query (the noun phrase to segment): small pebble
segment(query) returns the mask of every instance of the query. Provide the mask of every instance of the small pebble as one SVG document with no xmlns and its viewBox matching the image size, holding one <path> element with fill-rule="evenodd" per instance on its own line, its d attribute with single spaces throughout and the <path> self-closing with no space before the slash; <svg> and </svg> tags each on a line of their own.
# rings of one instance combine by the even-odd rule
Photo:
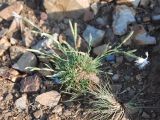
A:
<svg viewBox="0 0 160 120">
<path fill-rule="evenodd" d="M 114 74 L 112 77 L 112 80 L 116 82 L 117 81 L 118 81 L 120 76 L 118 74 Z"/>
<path fill-rule="evenodd" d="M 116 59 L 115 55 L 109 55 L 107 56 L 106 56 L 105 60 L 108 62 L 115 63 Z"/>
</svg>

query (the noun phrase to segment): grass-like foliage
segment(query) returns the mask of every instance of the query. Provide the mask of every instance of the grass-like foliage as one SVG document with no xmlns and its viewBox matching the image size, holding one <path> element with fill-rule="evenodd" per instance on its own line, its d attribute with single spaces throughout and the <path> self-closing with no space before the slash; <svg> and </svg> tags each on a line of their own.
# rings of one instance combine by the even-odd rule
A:
<svg viewBox="0 0 160 120">
<path fill-rule="evenodd" d="M 74 47 L 70 46 L 67 42 L 63 41 L 63 43 L 61 43 L 53 38 L 51 35 L 44 33 L 39 33 L 46 36 L 54 42 L 54 45 L 61 55 L 57 54 L 56 52 L 52 53 L 50 53 L 46 51 L 39 51 L 32 49 L 28 50 L 30 51 L 38 54 L 39 56 L 39 58 L 47 59 L 47 60 L 53 67 L 48 66 L 50 65 L 45 64 L 46 66 L 46 68 L 27 68 L 30 69 L 32 71 L 39 70 L 43 70 L 52 71 L 53 73 L 53 75 L 46 77 L 51 77 L 49 78 L 53 79 L 57 77 L 59 78 L 62 84 L 66 89 L 67 91 L 71 91 L 84 93 L 85 92 L 90 88 L 99 83 L 99 78 L 97 77 L 98 71 L 99 73 L 98 68 L 100 65 L 100 59 L 96 58 L 94 59 L 91 57 L 90 57 L 88 53 L 80 52 L 79 52 L 76 44 L 77 36 L 77 26 L 75 22 L 74 27 L 73 26 L 71 22 L 70 21 L 70 25 L 73 36 L 74 42 L 75 43 Z"/>
<path fill-rule="evenodd" d="M 52 41 L 54 45 L 53 44 L 54 48 L 52 51 L 54 52 L 45 51 L 41 51 L 33 49 L 29 49 L 29 51 L 36 53 L 39 57 L 41 59 L 45 59 L 46 63 L 44 62 L 45 67 L 43 68 L 39 68 L 35 67 L 33 68 L 29 67 L 26 69 L 30 69 L 32 71 L 38 71 L 40 70 L 53 72 L 53 75 L 47 76 L 45 77 L 50 77 L 51 79 L 58 78 L 59 78 L 62 85 L 63 86 L 65 86 L 67 92 L 68 91 L 73 91 L 83 93 L 90 89 L 99 84 L 100 80 L 97 76 L 99 72 L 99 69 L 98 69 L 101 64 L 101 59 L 102 59 L 108 55 L 115 54 L 122 54 L 130 56 L 136 58 L 136 56 L 132 54 L 135 50 L 128 51 L 124 51 L 121 47 L 126 41 L 130 39 L 130 38 L 133 34 L 133 32 L 130 33 L 127 37 L 122 43 L 115 47 L 112 46 L 105 50 L 103 55 L 93 58 L 89 55 L 91 48 L 89 44 L 88 52 L 86 53 L 78 51 L 77 44 L 78 43 L 77 38 L 77 25 L 76 23 L 73 25 L 70 20 L 69 23 L 73 37 L 74 43 L 73 47 L 65 41 L 63 41 L 63 43 L 60 42 L 51 35 L 47 33 L 43 33 L 40 29 L 29 20 L 15 13 L 13 15 L 17 21 L 20 20 L 24 21 L 27 24 L 31 25 L 37 31 L 33 31 L 33 33 L 39 34 L 46 37 Z"/>
<path fill-rule="evenodd" d="M 120 103 L 116 100 L 116 98 L 113 94 L 109 86 L 103 85 L 102 86 L 98 86 L 97 89 L 93 90 L 91 90 L 91 94 L 95 95 L 94 96 L 94 100 L 93 98 L 90 103 L 92 105 L 92 109 L 90 111 L 91 115 L 90 119 L 93 120 L 121 120 L 124 116 L 125 118 L 124 110 Z"/>
<path fill-rule="evenodd" d="M 53 52 L 47 51 L 41 51 L 33 49 L 29 49 L 29 51 L 36 53 L 39 58 L 43 59 L 45 67 L 43 68 L 33 67 L 29 67 L 25 69 L 29 69 L 32 71 L 48 71 L 52 72 L 52 75 L 46 76 L 44 77 L 50 77 L 48 78 L 53 79 L 58 78 L 65 89 L 65 92 L 72 92 L 71 94 L 84 93 L 88 92 L 92 94 L 94 97 L 90 102 L 92 106 L 91 112 L 93 116 L 91 119 L 96 120 L 121 120 L 124 116 L 124 110 L 120 103 L 118 102 L 110 89 L 110 86 L 108 85 L 101 86 L 99 77 L 97 75 L 100 73 L 99 68 L 101 65 L 101 60 L 105 57 L 109 55 L 116 54 L 121 54 L 129 56 L 137 59 L 140 58 L 136 56 L 132 53 L 136 51 L 135 50 L 127 51 L 122 50 L 122 46 L 125 42 L 129 40 L 133 34 L 133 32 L 132 32 L 128 35 L 124 41 L 117 46 L 112 46 L 105 50 L 103 54 L 94 58 L 91 57 L 89 53 L 91 49 L 90 45 L 87 53 L 81 52 L 78 50 L 77 45 L 78 41 L 77 40 L 77 25 L 75 22 L 74 26 L 69 20 L 69 23 L 73 37 L 74 43 L 73 47 L 65 41 L 61 42 L 60 42 L 51 35 L 46 33 L 44 33 L 35 25 L 30 21 L 29 20 L 18 15 L 14 13 L 15 18 L 23 21 L 34 27 L 38 31 L 33 31 L 33 33 L 39 34 L 46 37 L 52 41 L 54 45 L 54 49 L 50 48 Z"/>
</svg>

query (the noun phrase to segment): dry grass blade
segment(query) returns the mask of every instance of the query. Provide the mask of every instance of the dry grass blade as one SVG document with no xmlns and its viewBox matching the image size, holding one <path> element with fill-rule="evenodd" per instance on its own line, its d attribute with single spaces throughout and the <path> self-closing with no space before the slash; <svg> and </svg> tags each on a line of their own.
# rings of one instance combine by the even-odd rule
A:
<svg viewBox="0 0 160 120">
<path fill-rule="evenodd" d="M 120 103 L 116 100 L 116 98 L 110 90 L 109 86 L 98 86 L 96 90 L 91 90 L 91 94 L 95 95 L 94 96 L 94 100 L 93 98 L 90 103 L 92 106 L 91 113 L 92 115 L 91 119 L 94 120 L 121 120 L 124 116 L 124 110 Z"/>
</svg>

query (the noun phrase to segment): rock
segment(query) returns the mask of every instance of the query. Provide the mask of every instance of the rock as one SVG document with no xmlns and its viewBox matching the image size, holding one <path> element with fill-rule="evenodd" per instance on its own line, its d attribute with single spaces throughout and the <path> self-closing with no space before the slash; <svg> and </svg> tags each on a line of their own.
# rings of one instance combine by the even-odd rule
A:
<svg viewBox="0 0 160 120">
<path fill-rule="evenodd" d="M 5 101 L 9 101 L 13 100 L 13 95 L 10 93 L 9 92 L 5 98 Z"/>
<path fill-rule="evenodd" d="M 59 115 L 62 115 L 62 111 L 63 109 L 61 105 L 57 105 L 54 109 L 53 112 Z"/>
<path fill-rule="evenodd" d="M 143 118 L 148 119 L 150 118 L 150 114 L 149 116 L 146 112 L 143 112 L 142 115 Z"/>
<path fill-rule="evenodd" d="M 26 48 L 21 46 L 11 46 L 9 49 L 11 60 L 13 60 L 13 61 L 19 58 L 22 54 L 26 52 Z"/>
<path fill-rule="evenodd" d="M 106 44 L 111 43 L 111 44 L 115 42 L 115 36 L 113 30 L 110 28 L 109 27 L 106 31 L 105 40 L 104 41 Z"/>
<path fill-rule="evenodd" d="M 134 5 L 132 6 L 137 7 L 139 4 L 141 0 L 117 0 L 116 3 L 119 4 L 123 4 Z"/>
<path fill-rule="evenodd" d="M 19 72 L 13 69 L 11 69 L 7 67 L 1 67 L 0 70 L 0 77 L 4 78 L 5 79 L 12 80 L 10 81 L 15 82 L 16 80 L 19 76 Z"/>
<path fill-rule="evenodd" d="M 116 56 L 114 55 L 107 55 L 105 58 L 106 61 L 111 63 L 115 63 L 116 59 Z"/>
<path fill-rule="evenodd" d="M 108 21 L 106 17 L 98 17 L 96 20 L 96 22 L 99 24 L 97 25 L 106 26 L 108 23 Z"/>
<path fill-rule="evenodd" d="M 2 77 L 6 72 L 7 71 L 10 69 L 7 67 L 1 67 L 0 70 L 0 76 Z"/>
<path fill-rule="evenodd" d="M 116 56 L 116 63 L 121 64 L 122 64 L 123 60 L 123 56 Z"/>
<path fill-rule="evenodd" d="M 15 101 L 15 105 L 18 110 L 21 111 L 29 109 L 28 108 L 28 102 L 27 95 L 25 94 L 23 94 L 22 97 L 21 97 Z"/>
<path fill-rule="evenodd" d="M 132 8 L 128 7 L 125 5 L 118 5 L 117 7 L 116 5 L 115 11 L 113 15 L 113 21 L 112 25 L 113 29 L 115 35 L 123 35 L 127 32 L 127 28 L 130 23 L 134 23 L 136 21 L 135 18 L 135 12 Z"/>
<path fill-rule="evenodd" d="M 35 45 L 30 48 L 38 50 L 46 49 L 47 48 L 47 44 L 48 40 L 46 39 L 41 39 L 43 40 L 39 40 Z"/>
<path fill-rule="evenodd" d="M 89 0 L 66 0 L 68 1 L 64 0 L 46 0 L 44 3 L 44 7 L 46 8 L 46 12 L 48 13 L 49 18 L 61 20 L 65 17 L 73 18 L 77 19 L 75 18 L 79 18 L 82 14 L 83 15 L 85 11 L 89 8 Z"/>
<path fill-rule="evenodd" d="M 140 2 L 140 6 L 147 7 L 149 5 L 150 1 L 151 0 L 141 0 Z"/>
<path fill-rule="evenodd" d="M 134 38 L 134 43 L 137 45 L 155 45 L 156 43 L 156 38 L 147 34 L 148 33 L 144 33 L 136 35 L 135 40 Z"/>
<path fill-rule="evenodd" d="M 40 15 L 40 19 L 44 21 L 46 21 L 48 18 L 47 14 L 45 12 L 41 12 Z"/>
<path fill-rule="evenodd" d="M 30 67 L 35 67 L 37 64 L 37 60 L 36 56 L 32 53 L 31 52 L 27 52 L 25 53 L 21 56 L 17 62 L 18 63 L 16 63 L 12 66 L 13 68 L 18 70 L 22 72 L 31 72 L 27 69 L 25 68 Z"/>
<path fill-rule="evenodd" d="M 64 116 L 68 117 L 72 115 L 72 112 L 68 110 L 65 110 L 63 114 Z"/>
<path fill-rule="evenodd" d="M 152 36 L 148 35 L 146 31 L 142 25 L 136 25 L 132 28 L 134 31 L 134 37 L 133 42 L 137 45 L 152 45 L 156 44 L 156 38 Z"/>
<path fill-rule="evenodd" d="M 6 111 L 4 117 L 4 119 L 10 119 L 8 118 L 12 117 L 13 113 L 12 115 L 12 112 Z"/>
<path fill-rule="evenodd" d="M 66 101 L 64 104 L 64 106 L 68 108 L 72 108 L 74 105 L 73 101 Z"/>
<path fill-rule="evenodd" d="M 93 51 L 94 54 L 98 56 L 102 55 L 106 50 L 107 50 L 108 46 L 109 45 L 105 44 L 94 48 Z"/>
<path fill-rule="evenodd" d="M 10 38 L 10 42 L 13 46 L 14 45 L 18 43 L 18 40 L 12 37 Z"/>
<path fill-rule="evenodd" d="M 56 114 L 52 114 L 51 117 L 50 115 L 48 119 L 51 120 L 62 120 L 60 116 Z M 46 119 L 47 119 L 47 118 L 46 117 Z M 45 120 L 45 119 L 44 118 L 44 120 Z"/>
<path fill-rule="evenodd" d="M 85 11 L 87 12 L 85 12 L 83 20 L 86 22 L 92 20 L 94 17 L 94 15 L 92 11 L 88 10 Z"/>
<path fill-rule="evenodd" d="M 35 100 L 37 102 L 41 104 L 42 105 L 50 107 L 53 107 L 57 105 L 61 97 L 61 95 L 56 91 L 48 91 L 50 92 L 43 93 L 37 96 Z"/>
<path fill-rule="evenodd" d="M 99 8 L 97 2 L 93 2 L 95 3 L 91 4 L 91 9 L 93 12 L 95 16 L 98 12 L 99 10 Z"/>
<path fill-rule="evenodd" d="M 43 116 L 43 114 L 42 110 L 39 110 L 33 113 L 33 114 L 36 119 L 41 118 L 39 117 Z"/>
<path fill-rule="evenodd" d="M 32 76 L 25 77 L 25 78 L 21 80 L 20 85 L 21 83 L 20 90 L 22 92 L 29 93 L 33 93 L 37 92 L 40 88 L 41 82 L 41 78 L 40 77 L 36 75 L 32 75 Z"/>
<path fill-rule="evenodd" d="M 57 85 L 60 85 L 61 84 L 61 80 L 60 79 L 56 77 L 57 78 L 52 78 L 53 83 Z"/>
<path fill-rule="evenodd" d="M 83 33 L 83 37 L 87 43 L 91 45 L 93 47 L 95 47 L 101 43 L 104 36 L 105 32 L 92 26 L 88 25 L 84 32 Z"/>
<path fill-rule="evenodd" d="M 117 82 L 119 79 L 120 75 L 119 74 L 115 74 L 112 76 L 112 80 L 115 82 Z"/>
<path fill-rule="evenodd" d="M 22 33 L 22 40 L 24 43 L 26 47 L 31 47 L 31 45 L 33 45 L 35 41 L 34 40 L 33 36 L 30 29 L 28 28 L 24 28 L 23 32 Z"/>
<path fill-rule="evenodd" d="M 0 11 L 0 17 L 6 20 L 8 20 L 12 18 L 12 13 L 15 12 L 18 14 L 20 13 L 23 8 L 23 6 L 22 2 L 16 1 L 18 2 L 15 2 L 9 6 Z"/>
<path fill-rule="evenodd" d="M 6 37 L 4 36 L 5 37 L 1 38 L 0 43 L 0 55 L 1 57 L 4 53 L 11 45 L 8 41 Z"/>
<path fill-rule="evenodd" d="M 49 49 L 54 47 L 54 41 L 51 39 L 46 38 L 39 40 L 36 44 L 31 47 L 32 49 L 41 50 Z M 58 35 L 59 34 L 55 33 L 52 35 L 54 40 L 57 41 L 58 41 Z"/>
</svg>

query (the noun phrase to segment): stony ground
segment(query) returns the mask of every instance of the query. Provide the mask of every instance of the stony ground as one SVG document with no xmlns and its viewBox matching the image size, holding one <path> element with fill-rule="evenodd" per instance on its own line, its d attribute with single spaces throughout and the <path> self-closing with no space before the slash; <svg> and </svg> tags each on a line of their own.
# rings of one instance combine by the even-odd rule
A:
<svg viewBox="0 0 160 120">
<path fill-rule="evenodd" d="M 160 86 L 160 43 L 159 45 L 160 4 L 160 0 L 136 0 L 132 2 L 129 0 L 62 0 L 54 0 L 57 2 L 46 0 L 43 4 L 42 0 L 26 0 L 22 1 L 14 0 L 0 0 L 0 87 L 0 120 L 85 120 L 87 113 L 87 106 L 85 106 L 83 102 L 65 102 L 70 97 L 61 94 L 61 90 L 56 80 L 52 81 L 48 81 L 43 75 L 50 74 L 43 71 L 37 73 L 28 71 L 26 67 L 30 66 L 35 67 L 35 66 L 42 67 L 41 61 L 37 57 L 35 54 L 27 51 L 28 48 L 32 48 L 38 50 L 48 50 L 52 45 L 52 41 L 46 38 L 41 37 L 31 33 L 32 27 L 12 16 L 13 11 L 20 15 L 29 19 L 43 31 L 52 34 L 57 40 L 61 41 L 66 40 L 71 44 L 73 43 L 71 31 L 68 23 L 69 19 L 78 23 L 78 38 L 81 42 L 79 45 L 81 51 L 86 52 L 89 41 L 89 34 L 93 35 L 91 44 L 92 48 L 91 55 L 94 57 L 101 55 L 108 44 L 113 46 L 119 43 L 128 35 L 130 31 L 134 31 L 132 38 L 124 45 L 124 49 L 127 50 L 137 49 L 135 54 L 144 58 L 146 58 L 145 52 L 148 52 L 149 56 L 148 61 L 150 63 L 140 70 L 135 64 L 135 59 L 121 55 L 117 55 L 107 56 L 103 63 L 103 67 L 101 69 L 105 72 L 111 73 L 109 76 L 111 79 L 113 91 L 123 104 L 127 103 L 132 100 L 136 107 L 130 111 L 130 116 L 132 120 L 160 120 L 160 101 L 159 97 L 160 91 L 159 84 Z"/>
</svg>

